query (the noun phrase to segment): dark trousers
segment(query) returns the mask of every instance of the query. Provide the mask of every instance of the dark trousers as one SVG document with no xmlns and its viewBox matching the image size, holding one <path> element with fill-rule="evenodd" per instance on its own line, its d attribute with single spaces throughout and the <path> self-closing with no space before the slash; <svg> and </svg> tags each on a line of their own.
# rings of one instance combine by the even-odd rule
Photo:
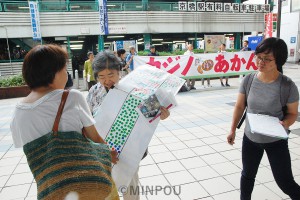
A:
<svg viewBox="0 0 300 200">
<path fill-rule="evenodd" d="M 279 188 L 293 200 L 300 200 L 300 187 L 294 180 L 291 168 L 291 160 L 289 151 L 288 146 L 288 140 L 282 140 L 271 143 L 255 143 L 248 139 L 246 135 L 244 135 L 242 149 L 242 158 L 243 168 L 241 178 L 240 188 L 241 192 L 241 200 L 251 200 L 251 196 L 254 186 L 255 179 L 258 169 L 261 160 L 263 155 L 264 151 L 266 151 L 271 168 L 274 178 Z"/>
</svg>

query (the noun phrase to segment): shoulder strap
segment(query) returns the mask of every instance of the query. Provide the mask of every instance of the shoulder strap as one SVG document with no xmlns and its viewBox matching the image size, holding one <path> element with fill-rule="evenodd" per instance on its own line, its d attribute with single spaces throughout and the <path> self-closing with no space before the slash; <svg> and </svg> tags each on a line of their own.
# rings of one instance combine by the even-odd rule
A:
<svg viewBox="0 0 300 200">
<path fill-rule="evenodd" d="M 69 93 L 69 90 L 64 90 L 63 94 L 62 95 L 61 102 L 58 109 L 54 124 L 52 130 L 53 133 L 56 134 L 57 134 L 60 120 L 62 114 L 66 101 L 67 98 Z"/>
<path fill-rule="evenodd" d="M 245 105 L 247 106 L 247 100 L 250 90 L 254 77 L 256 73 L 252 73 L 250 74 L 245 77 L 246 91 Z"/>
<path fill-rule="evenodd" d="M 254 77 L 256 73 L 252 73 L 247 75 L 244 77 L 245 82 L 244 80 L 244 85 L 246 85 L 246 92 L 245 103 L 246 107 L 242 116 L 238 123 L 237 128 L 239 129 L 243 123 L 246 117 L 247 109 L 247 98 L 252 84 Z"/>
<path fill-rule="evenodd" d="M 282 78 L 280 86 L 280 100 L 282 107 L 286 106 L 290 92 L 292 81 L 290 78 L 284 75 L 282 75 Z"/>
</svg>

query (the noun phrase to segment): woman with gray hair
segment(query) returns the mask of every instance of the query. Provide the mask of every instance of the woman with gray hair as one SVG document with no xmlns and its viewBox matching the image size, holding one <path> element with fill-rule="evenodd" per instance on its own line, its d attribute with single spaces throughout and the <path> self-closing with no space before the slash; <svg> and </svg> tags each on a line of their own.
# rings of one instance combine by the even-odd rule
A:
<svg viewBox="0 0 300 200">
<path fill-rule="evenodd" d="M 95 78 L 99 82 L 91 88 L 88 95 L 87 100 L 88 104 L 94 116 L 102 103 L 109 90 L 114 88 L 114 85 L 119 82 L 119 75 L 120 63 L 118 59 L 112 52 L 108 51 L 104 51 L 97 54 L 95 58 L 93 63 L 93 67 Z M 138 175 L 138 169 L 132 179 L 128 187 L 133 189 L 128 189 L 128 193 L 123 193 L 123 200 L 140 200 L 138 192 L 129 192 L 131 191 L 135 191 L 138 187 L 139 178 Z M 167 118 L 170 114 L 168 110 L 164 107 L 160 107 L 161 112 L 160 119 L 163 120 Z M 146 151 L 142 159 L 147 156 L 147 149 Z"/>
</svg>

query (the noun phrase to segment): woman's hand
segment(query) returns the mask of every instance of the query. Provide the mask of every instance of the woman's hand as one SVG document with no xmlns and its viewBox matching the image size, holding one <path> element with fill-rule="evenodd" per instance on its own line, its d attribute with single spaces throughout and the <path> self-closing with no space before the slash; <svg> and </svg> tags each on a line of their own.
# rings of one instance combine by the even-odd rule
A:
<svg viewBox="0 0 300 200">
<path fill-rule="evenodd" d="M 284 121 L 279 121 L 279 122 L 285 129 L 289 129 L 289 125 Z"/>
<path fill-rule="evenodd" d="M 118 160 L 119 162 L 118 155 L 118 154 L 116 150 L 112 150 L 111 153 L 112 163 L 116 164 L 117 162 Z"/>
<path fill-rule="evenodd" d="M 161 107 L 160 109 L 161 113 L 160 118 L 162 120 L 167 119 L 165 118 L 169 117 L 170 113 L 168 109 L 164 107 Z"/>
<path fill-rule="evenodd" d="M 234 142 L 235 140 L 235 132 L 232 131 L 228 134 L 227 139 L 228 144 L 232 145 L 236 143 Z"/>
</svg>

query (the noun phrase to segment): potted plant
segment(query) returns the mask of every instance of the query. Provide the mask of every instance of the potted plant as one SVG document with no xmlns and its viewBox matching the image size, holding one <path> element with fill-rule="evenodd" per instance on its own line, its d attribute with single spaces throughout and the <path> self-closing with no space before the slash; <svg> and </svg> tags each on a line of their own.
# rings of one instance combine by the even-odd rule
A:
<svg viewBox="0 0 300 200">
<path fill-rule="evenodd" d="M 30 93 L 30 89 L 29 88 L 25 83 L 23 78 L 22 75 L 13 75 L 15 76 L 10 76 L 2 78 L 0 76 L 0 99 L 14 98 L 18 97 L 22 97 L 26 96 Z"/>
</svg>

